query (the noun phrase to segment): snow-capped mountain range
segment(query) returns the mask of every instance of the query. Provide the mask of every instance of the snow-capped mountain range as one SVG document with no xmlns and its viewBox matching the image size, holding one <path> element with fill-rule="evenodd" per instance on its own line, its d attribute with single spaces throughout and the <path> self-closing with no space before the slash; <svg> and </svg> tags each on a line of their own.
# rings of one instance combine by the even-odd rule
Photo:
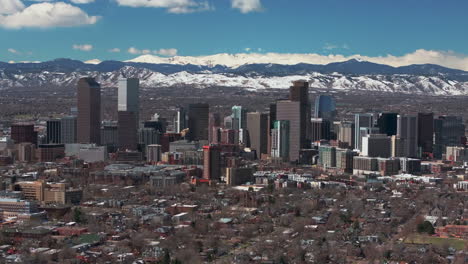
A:
<svg viewBox="0 0 468 264">
<path fill-rule="evenodd" d="M 59 86 L 70 87 L 74 86 L 79 78 L 85 76 L 94 76 L 103 87 L 116 87 L 118 79 L 122 77 L 140 77 L 141 86 L 151 88 L 187 85 L 202 88 L 215 86 L 232 87 L 241 87 L 253 90 L 269 88 L 288 88 L 292 81 L 300 79 L 309 80 L 311 88 L 324 89 L 347 90 L 362 90 L 386 92 L 395 92 L 440 95 L 468 95 L 468 72 L 443 67 L 438 65 L 426 64 L 395 67 L 353 59 L 348 61 L 331 63 L 323 65 L 306 63 L 292 64 L 288 60 L 281 63 L 258 63 L 264 60 L 260 60 L 255 63 L 247 57 L 240 57 L 237 61 L 227 56 L 223 65 L 223 55 L 218 54 L 213 57 L 207 56 L 202 58 L 190 57 L 181 57 L 163 58 L 146 54 L 130 61 L 91 61 L 87 63 L 68 59 L 60 59 L 38 63 L 0 63 L 0 89 L 16 87 Z"/>
</svg>

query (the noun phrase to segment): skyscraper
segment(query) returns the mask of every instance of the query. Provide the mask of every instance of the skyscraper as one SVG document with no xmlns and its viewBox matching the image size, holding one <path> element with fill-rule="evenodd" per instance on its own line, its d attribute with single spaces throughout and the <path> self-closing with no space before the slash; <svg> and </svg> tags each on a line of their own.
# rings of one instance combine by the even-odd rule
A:
<svg viewBox="0 0 468 264">
<path fill-rule="evenodd" d="M 208 130 L 209 138 L 208 137 L 209 143 L 213 143 L 213 139 L 215 131 L 215 128 L 219 128 L 221 125 L 221 118 L 219 113 L 209 113 L 209 126 Z"/>
<path fill-rule="evenodd" d="M 268 125 L 269 127 L 268 118 L 268 114 L 264 113 L 256 112 L 252 112 L 247 114 L 247 128 L 249 137 L 250 147 L 255 150 L 256 150 L 258 158 L 260 158 L 262 154 L 268 154 L 268 141 L 267 143 L 268 137 Z"/>
<path fill-rule="evenodd" d="M 299 152 L 305 142 L 305 131 L 302 126 L 301 103 L 297 101 L 284 100 L 282 101 L 277 101 L 277 119 L 280 120 L 289 121 L 289 160 L 293 162 L 298 160 L 299 156 Z M 303 138 L 304 142 L 301 141 Z"/>
<path fill-rule="evenodd" d="M 33 124 L 19 123 L 17 124 L 13 124 L 11 127 L 11 139 L 15 141 L 14 142 L 15 144 L 24 143 L 31 143 L 37 145 L 37 131 L 35 131 L 34 126 Z"/>
<path fill-rule="evenodd" d="M 246 127 L 247 121 L 246 119 L 247 111 L 241 106 L 233 106 L 232 108 L 233 128 L 233 129 L 238 130 L 247 128 Z"/>
<path fill-rule="evenodd" d="M 126 79 L 119 79 L 118 96 L 118 121 L 119 147 L 124 149 L 137 150 L 137 131 L 139 123 L 139 79 L 135 78 L 130 78 Z"/>
<path fill-rule="evenodd" d="M 214 180 L 219 180 L 221 176 L 221 151 L 219 147 L 214 145 L 209 145 L 211 146 L 205 146 L 203 147 L 204 155 L 203 179 Z"/>
<path fill-rule="evenodd" d="M 61 128 L 61 120 L 59 119 L 52 119 L 54 120 L 49 120 L 46 122 L 47 134 L 47 140 L 46 140 L 48 144 L 52 144 L 53 143 L 57 144 L 62 143 L 62 140 L 61 135 L 62 137 Z"/>
<path fill-rule="evenodd" d="M 82 78 L 78 81 L 77 102 L 78 107 L 77 130 L 77 141 L 80 143 L 93 143 L 100 144 L 101 107 L 101 86 L 92 78 Z"/>
<path fill-rule="evenodd" d="M 336 114 L 336 105 L 335 101 L 333 97 L 328 95 L 320 95 L 316 97 L 315 102 L 315 108 L 314 117 L 317 118 L 322 118 L 328 120 L 332 122 L 335 118 Z"/>
<path fill-rule="evenodd" d="M 355 138 L 354 123 L 350 122 L 342 122 L 339 124 L 338 135 L 338 139 L 340 142 L 344 142 L 348 143 L 348 146 L 354 148 L 355 146 Z"/>
<path fill-rule="evenodd" d="M 397 131 L 397 137 L 403 140 L 403 150 L 402 152 L 405 157 L 418 157 L 418 125 L 417 116 L 412 116 L 398 115 L 397 120 L 398 120 Z"/>
<path fill-rule="evenodd" d="M 391 138 L 385 134 L 370 134 L 362 138 L 362 154 L 363 156 L 387 158 L 391 156 L 392 152 L 391 145 Z"/>
<path fill-rule="evenodd" d="M 396 135 L 397 131 L 397 118 L 398 114 L 396 113 L 380 113 L 377 122 L 377 127 L 378 127 L 381 134 L 385 134 L 388 136 Z"/>
<path fill-rule="evenodd" d="M 188 111 L 188 123 L 189 133 L 188 138 L 191 140 L 208 140 L 209 115 L 209 104 L 198 103 L 196 104 L 190 104 Z"/>
<path fill-rule="evenodd" d="M 137 127 L 136 120 L 137 120 L 135 112 L 127 111 L 118 111 L 118 136 L 119 148 L 124 149 L 133 150 L 137 150 Z"/>
<path fill-rule="evenodd" d="M 123 78 L 118 80 L 118 111 L 127 111 L 135 113 L 137 124 L 139 119 L 139 78 Z"/>
<path fill-rule="evenodd" d="M 446 146 L 461 146 L 463 138 L 465 134 L 465 127 L 462 117 L 458 116 L 440 116 L 434 120 L 434 157 L 441 158 Z"/>
<path fill-rule="evenodd" d="M 61 143 L 67 144 L 76 143 L 77 141 L 77 117 L 75 116 L 67 116 L 60 119 L 61 127 Z"/>
<path fill-rule="evenodd" d="M 272 129 L 271 148 L 271 156 L 277 158 L 282 158 L 284 161 L 289 160 L 289 156 L 290 130 L 289 121 L 282 120 L 278 120 L 274 122 L 274 128 Z"/>
<path fill-rule="evenodd" d="M 434 117 L 433 113 L 418 113 L 418 145 L 421 149 L 423 153 L 432 153 L 433 151 L 434 125 Z"/>
<path fill-rule="evenodd" d="M 361 128 L 369 128 L 373 127 L 373 115 L 369 113 L 365 114 L 355 114 L 355 148 L 360 150 L 362 149 L 362 145 Z"/>
<path fill-rule="evenodd" d="M 314 141 L 325 140 L 330 140 L 331 138 L 331 125 L 329 120 L 328 119 L 318 118 L 311 118 L 311 139 L 314 143 Z"/>
<path fill-rule="evenodd" d="M 186 112 L 184 108 L 182 107 L 181 107 L 177 109 L 176 115 L 174 119 L 174 129 L 176 133 L 181 133 L 182 130 L 186 128 L 187 128 L 186 116 Z"/>
<path fill-rule="evenodd" d="M 294 81 L 292 86 L 290 88 L 289 100 L 295 102 L 300 102 L 300 113 L 299 134 L 299 148 L 308 148 L 308 135 L 310 135 L 310 112 L 311 112 L 308 92 L 309 84 L 308 82 L 302 80 L 298 81 Z M 294 125 L 291 122 L 291 128 L 292 130 Z M 278 116 L 278 120 L 286 120 L 279 118 Z"/>
</svg>

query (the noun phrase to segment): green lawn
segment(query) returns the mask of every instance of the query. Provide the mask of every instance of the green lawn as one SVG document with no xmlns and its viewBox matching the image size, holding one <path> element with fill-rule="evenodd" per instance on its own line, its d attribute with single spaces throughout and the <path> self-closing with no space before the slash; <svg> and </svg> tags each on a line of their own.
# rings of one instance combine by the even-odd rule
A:
<svg viewBox="0 0 468 264">
<path fill-rule="evenodd" d="M 452 247 L 458 250 L 461 250 L 465 248 L 465 246 L 468 242 L 468 241 L 460 239 L 452 238 L 445 238 L 435 237 L 424 235 L 415 234 L 408 236 L 404 241 L 404 243 L 411 244 L 430 244 L 438 246 L 441 246 L 447 244 Z"/>
</svg>

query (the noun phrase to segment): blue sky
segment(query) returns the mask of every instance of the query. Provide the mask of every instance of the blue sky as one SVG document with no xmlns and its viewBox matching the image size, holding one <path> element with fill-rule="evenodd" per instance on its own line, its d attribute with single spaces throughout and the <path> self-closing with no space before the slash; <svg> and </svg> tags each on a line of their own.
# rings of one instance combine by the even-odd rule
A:
<svg viewBox="0 0 468 264">
<path fill-rule="evenodd" d="M 136 57 L 144 50 L 156 54 L 192 56 L 228 53 L 254 52 L 340 54 L 347 56 L 357 54 L 368 56 L 404 55 L 419 49 L 439 51 L 452 51 L 460 56 L 468 53 L 468 1 L 458 0 L 260 0 L 149 0 L 154 7 L 142 7 L 143 0 L 73 0 L 58 8 L 58 1 L 0 0 L 0 61 L 42 61 L 64 57 L 84 60 L 95 59 L 106 60 L 110 59 L 124 60 Z M 53 21 L 42 21 L 42 9 L 36 6 L 45 4 L 55 8 L 53 15 L 58 17 Z M 66 13 L 71 5 L 76 12 Z M 15 4 L 18 8 L 1 9 Z M 134 46 L 133 55 L 127 51 Z M 108 52 L 118 48 L 121 52 Z M 78 2 L 92 2 L 83 5 Z"/>
</svg>

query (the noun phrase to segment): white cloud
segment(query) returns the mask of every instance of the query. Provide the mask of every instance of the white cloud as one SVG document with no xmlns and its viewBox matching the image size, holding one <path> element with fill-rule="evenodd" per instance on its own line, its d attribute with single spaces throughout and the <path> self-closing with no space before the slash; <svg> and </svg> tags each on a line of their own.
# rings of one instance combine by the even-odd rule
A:
<svg viewBox="0 0 468 264">
<path fill-rule="evenodd" d="M 72 48 L 75 50 L 86 51 L 91 51 L 93 49 L 93 45 L 89 44 L 75 44 L 73 46 L 72 44 Z"/>
<path fill-rule="evenodd" d="M 98 64 L 102 62 L 101 60 L 97 59 L 93 59 L 89 60 L 83 62 L 85 63 L 88 64 Z"/>
<path fill-rule="evenodd" d="M 329 43 L 325 43 L 324 47 L 322 48 L 325 50 L 342 49 L 349 49 L 349 46 L 346 44 L 340 45 Z"/>
<path fill-rule="evenodd" d="M 19 0 L 0 0 L 0 15 L 8 15 L 16 13 L 24 9 L 25 7 L 23 3 Z"/>
<path fill-rule="evenodd" d="M 232 8 L 239 9 L 241 13 L 258 12 L 263 10 L 263 8 L 260 0 L 231 0 L 231 4 Z"/>
<path fill-rule="evenodd" d="M 128 53 L 133 54 L 141 54 L 141 50 L 134 48 L 136 47 L 131 47 L 128 49 Z"/>
<path fill-rule="evenodd" d="M 96 0 L 69 0 L 73 3 L 78 4 L 85 4 L 92 3 Z"/>
<path fill-rule="evenodd" d="M 111 48 L 113 49 L 109 49 L 108 52 L 115 53 L 119 53 L 121 50 L 118 48 Z"/>
<path fill-rule="evenodd" d="M 0 15 L 0 26 L 6 28 L 14 29 L 27 28 L 38 28 L 61 27 L 70 27 L 74 26 L 94 24 L 101 18 L 97 16 L 90 16 L 78 7 L 62 2 L 50 3 L 44 2 L 42 3 L 33 4 L 21 10 L 16 10 L 16 12 L 4 15 Z M 1 1 L 12 1 L 10 0 L 0 0 Z"/>
<path fill-rule="evenodd" d="M 13 54 L 20 54 L 20 52 L 12 48 L 9 48 L 8 51 L 9 52 Z"/>
<path fill-rule="evenodd" d="M 158 55 L 172 57 L 172 56 L 176 56 L 178 52 L 178 50 L 173 48 L 168 48 L 170 49 L 161 49 L 153 51 L 153 53 Z"/>
<path fill-rule="evenodd" d="M 154 50 L 152 51 L 148 49 L 143 49 L 141 50 L 134 47 L 130 47 L 127 51 L 128 53 L 138 55 L 140 54 L 147 55 L 152 53 L 158 55 L 168 57 L 176 56 L 178 51 L 178 50 L 173 48 L 165 49 Z"/>
<path fill-rule="evenodd" d="M 120 6 L 137 7 L 165 8 L 169 13 L 173 13 L 177 14 L 198 12 L 202 11 L 211 10 L 212 8 L 207 1 L 185 0 L 116 0 Z"/>
</svg>

